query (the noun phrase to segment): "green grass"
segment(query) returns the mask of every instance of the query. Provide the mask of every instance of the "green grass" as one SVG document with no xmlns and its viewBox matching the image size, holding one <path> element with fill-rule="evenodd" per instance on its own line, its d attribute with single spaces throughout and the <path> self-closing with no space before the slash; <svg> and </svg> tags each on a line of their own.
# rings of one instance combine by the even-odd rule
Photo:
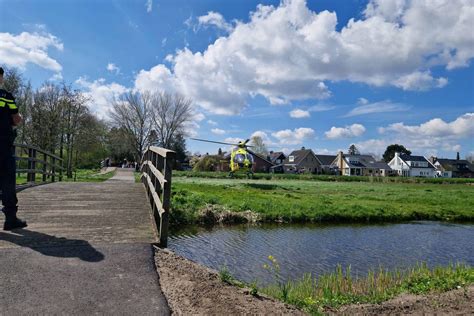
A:
<svg viewBox="0 0 474 316">
<path fill-rule="evenodd" d="M 284 282 L 275 280 L 275 284 L 257 289 L 261 292 L 290 304 L 294 305 L 312 314 L 318 314 L 329 308 L 330 309 L 336 308 L 342 305 L 360 303 L 380 303 L 403 293 L 424 294 L 435 292 L 442 292 L 461 287 L 465 288 L 474 283 L 474 268 L 461 264 L 453 264 L 443 267 L 428 268 L 425 264 L 420 264 L 411 269 L 388 271 L 381 268 L 377 271 L 370 271 L 366 277 L 358 278 L 352 278 L 350 271 L 350 267 L 344 270 L 339 265 L 334 272 L 317 276 L 307 274 L 300 279 Z M 273 272 L 277 271 L 277 277 L 279 269 L 277 261 L 271 261 L 270 265 Z"/>
<path fill-rule="evenodd" d="M 214 179 L 208 178 L 173 177 L 172 208 L 170 218 L 173 224 L 187 224 L 196 223 L 199 219 L 199 211 L 208 205 L 217 205 L 224 209 L 239 212 L 250 210 L 259 214 L 261 221 L 306 222 L 395 222 L 415 220 L 474 221 L 474 186 L 463 184 L 455 184 L 445 185 L 425 183 L 390 183 L 307 181 L 283 179 L 277 180 Z"/>
<path fill-rule="evenodd" d="M 115 173 L 114 171 L 103 174 L 100 174 L 100 169 L 78 169 L 73 174 L 73 178 L 67 178 L 65 174 L 63 174 L 63 181 L 70 182 L 76 181 L 79 182 L 102 182 L 107 180 L 111 178 Z M 26 179 L 26 174 L 22 174 L 19 176 L 17 176 L 16 180 L 17 184 L 23 184 L 27 183 Z M 36 179 L 39 183 L 42 179 L 42 174 L 37 174 Z M 56 181 L 58 181 L 60 177 L 56 176 Z M 50 179 L 47 180 L 50 181 Z"/>
<path fill-rule="evenodd" d="M 459 184 L 474 183 L 474 178 L 443 178 L 399 177 L 380 177 L 358 176 L 343 176 L 307 174 L 282 174 L 260 173 L 253 174 L 253 179 L 260 180 L 311 180 L 335 182 L 362 182 L 395 183 L 421 183 L 444 184 Z M 203 178 L 222 179 L 228 178 L 228 172 L 206 172 L 184 171 L 173 171 L 173 177 Z M 246 174 L 238 173 L 233 176 L 238 179 L 243 179 L 247 178 Z"/>
<path fill-rule="evenodd" d="M 69 182 L 73 181 L 82 182 L 102 182 L 107 180 L 114 176 L 115 172 L 114 171 L 103 174 L 100 174 L 100 169 L 79 169 L 74 172 L 73 173 L 73 177 L 71 178 L 63 177 L 63 181 L 67 181 Z"/>
</svg>

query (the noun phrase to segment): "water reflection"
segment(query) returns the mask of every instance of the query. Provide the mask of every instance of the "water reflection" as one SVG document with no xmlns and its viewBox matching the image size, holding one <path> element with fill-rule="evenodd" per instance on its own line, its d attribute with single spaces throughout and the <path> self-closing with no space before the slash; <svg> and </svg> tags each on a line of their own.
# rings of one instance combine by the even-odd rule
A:
<svg viewBox="0 0 474 316">
<path fill-rule="evenodd" d="M 413 222 L 401 224 L 379 225 L 277 225 L 218 227 L 210 229 L 197 228 L 195 227 L 173 233 L 169 241 L 169 248 L 187 258 L 218 270 L 226 266 L 235 277 L 250 282 L 257 279 L 264 283 L 272 281 L 272 277 L 262 266 L 268 255 L 276 256 L 281 266 L 281 273 L 284 278 L 290 277 L 297 278 L 308 272 L 316 274 L 333 271 L 336 265 L 351 266 L 354 275 L 364 275 L 370 269 L 376 269 L 381 265 L 389 269 L 409 267 L 421 261 L 427 262 L 430 266 L 461 261 L 474 266 L 474 225 L 431 222 Z"/>
</svg>

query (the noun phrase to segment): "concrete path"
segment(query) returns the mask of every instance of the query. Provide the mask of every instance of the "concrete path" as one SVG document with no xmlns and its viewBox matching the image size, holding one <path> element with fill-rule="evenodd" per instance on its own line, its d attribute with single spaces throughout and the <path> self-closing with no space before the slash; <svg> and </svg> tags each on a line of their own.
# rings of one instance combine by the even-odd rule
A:
<svg viewBox="0 0 474 316">
<path fill-rule="evenodd" d="M 30 227 L 12 232 L 0 231 L 0 315 L 37 314 L 74 314 L 169 315 L 169 308 L 161 291 L 154 263 L 151 243 L 156 242 L 150 211 L 142 184 L 132 182 L 133 170 L 118 169 L 115 177 L 103 183 L 57 183 L 28 189 L 18 194 L 20 204 L 19 215 L 28 221 Z"/>
</svg>

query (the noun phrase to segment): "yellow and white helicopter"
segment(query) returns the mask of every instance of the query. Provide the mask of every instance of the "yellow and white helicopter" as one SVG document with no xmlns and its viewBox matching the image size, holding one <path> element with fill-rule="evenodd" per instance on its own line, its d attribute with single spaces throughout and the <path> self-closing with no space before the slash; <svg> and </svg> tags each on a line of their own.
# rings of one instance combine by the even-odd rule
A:
<svg viewBox="0 0 474 316">
<path fill-rule="evenodd" d="M 202 139 L 192 138 L 191 139 L 198 141 L 220 144 L 229 145 L 234 146 L 231 151 L 230 167 L 230 171 L 229 176 L 233 177 L 236 172 L 245 172 L 250 179 L 253 174 L 252 167 L 254 163 L 254 157 L 252 152 L 248 148 L 254 147 L 247 144 L 250 140 L 240 141 L 236 144 L 231 143 L 214 141 Z"/>
</svg>

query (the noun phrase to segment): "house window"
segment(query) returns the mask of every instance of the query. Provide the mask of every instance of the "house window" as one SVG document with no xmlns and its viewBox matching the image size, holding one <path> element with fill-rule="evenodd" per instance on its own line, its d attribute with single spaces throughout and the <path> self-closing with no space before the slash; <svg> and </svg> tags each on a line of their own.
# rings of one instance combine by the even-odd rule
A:
<svg viewBox="0 0 474 316">
<path fill-rule="evenodd" d="M 294 156 L 290 155 L 288 158 L 289 158 L 289 162 L 294 162 Z"/>
</svg>

